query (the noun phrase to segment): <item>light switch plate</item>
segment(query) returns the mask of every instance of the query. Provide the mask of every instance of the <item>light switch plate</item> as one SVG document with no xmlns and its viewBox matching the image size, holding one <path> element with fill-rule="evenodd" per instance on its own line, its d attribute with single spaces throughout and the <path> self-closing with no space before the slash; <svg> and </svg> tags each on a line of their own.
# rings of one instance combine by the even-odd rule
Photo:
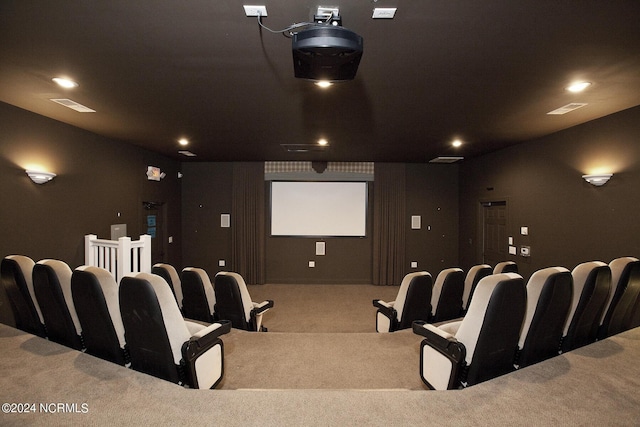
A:
<svg viewBox="0 0 640 427">
<path fill-rule="evenodd" d="M 225 260 L 219 260 L 218 265 L 221 267 L 225 267 L 226 265 L 226 264 Z"/>
<path fill-rule="evenodd" d="M 509 247 L 508 251 L 510 255 L 517 255 L 517 248 L 514 246 L 509 246 Z"/>
<path fill-rule="evenodd" d="M 418 263 L 414 261 L 412 262 L 411 263 L 411 268 L 416 268 L 418 267 Z"/>
<path fill-rule="evenodd" d="M 393 19 L 395 15 L 397 8 L 374 8 L 372 18 L 377 19 Z"/>
<path fill-rule="evenodd" d="M 521 228 L 521 235 L 528 235 L 528 227 L 524 226 L 522 227 Z"/>
</svg>

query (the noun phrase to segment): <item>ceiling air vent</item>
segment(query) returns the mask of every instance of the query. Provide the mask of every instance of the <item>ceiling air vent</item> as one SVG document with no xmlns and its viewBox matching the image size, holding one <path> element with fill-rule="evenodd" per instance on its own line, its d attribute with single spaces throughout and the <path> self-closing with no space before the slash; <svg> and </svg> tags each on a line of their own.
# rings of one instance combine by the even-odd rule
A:
<svg viewBox="0 0 640 427">
<path fill-rule="evenodd" d="M 547 113 L 549 115 L 562 115 L 575 110 L 584 106 L 589 105 L 586 103 L 571 103 L 556 109 Z"/>
<path fill-rule="evenodd" d="M 284 150 L 291 153 L 321 152 L 327 151 L 329 147 L 328 145 L 308 144 L 281 144 Z"/>
<path fill-rule="evenodd" d="M 464 157 L 458 156 L 441 156 L 433 159 L 428 162 L 431 163 L 441 163 L 445 164 L 454 163 L 463 159 L 464 159 Z"/>
<path fill-rule="evenodd" d="M 85 112 L 83 113 L 92 112 L 96 112 L 96 111 L 90 108 L 69 99 L 49 99 L 52 101 L 64 106 L 72 109 L 78 112 Z"/>
<path fill-rule="evenodd" d="M 188 157 L 197 157 L 195 156 L 197 155 L 192 152 L 187 150 L 179 150 L 178 153 Z"/>
</svg>

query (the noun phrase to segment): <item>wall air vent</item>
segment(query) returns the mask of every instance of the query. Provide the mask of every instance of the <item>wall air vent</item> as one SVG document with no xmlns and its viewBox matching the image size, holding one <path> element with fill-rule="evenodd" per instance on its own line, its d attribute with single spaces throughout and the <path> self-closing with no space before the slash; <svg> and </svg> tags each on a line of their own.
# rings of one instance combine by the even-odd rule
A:
<svg viewBox="0 0 640 427">
<path fill-rule="evenodd" d="M 49 99 L 52 101 L 64 106 L 72 109 L 78 112 L 88 113 L 89 112 L 96 112 L 96 111 L 90 108 L 69 99 Z"/>
<path fill-rule="evenodd" d="M 463 159 L 464 159 L 464 157 L 458 156 L 439 156 L 429 161 L 429 163 L 438 163 L 445 164 L 454 163 Z"/>
<path fill-rule="evenodd" d="M 281 144 L 282 148 L 286 151 L 292 153 L 322 152 L 327 151 L 330 145 L 306 144 Z"/>
<path fill-rule="evenodd" d="M 589 105 L 586 103 L 571 103 L 556 109 L 547 113 L 549 115 L 562 115 L 575 110 L 584 106 Z"/>
</svg>

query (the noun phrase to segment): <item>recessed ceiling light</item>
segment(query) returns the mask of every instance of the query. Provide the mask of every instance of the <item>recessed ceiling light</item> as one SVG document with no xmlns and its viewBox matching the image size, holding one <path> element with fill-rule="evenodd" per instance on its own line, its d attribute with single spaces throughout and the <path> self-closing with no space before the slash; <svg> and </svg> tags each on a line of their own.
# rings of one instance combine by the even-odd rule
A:
<svg viewBox="0 0 640 427">
<path fill-rule="evenodd" d="M 326 139 L 322 138 L 318 140 L 318 144 L 322 146 L 326 146 L 328 143 L 328 141 Z"/>
<path fill-rule="evenodd" d="M 324 80 L 320 80 L 322 81 L 315 81 L 317 82 L 313 83 L 319 87 L 324 89 L 329 87 L 332 86 L 332 83 L 328 81 Z"/>
<path fill-rule="evenodd" d="M 73 88 L 78 87 L 77 83 L 69 79 L 60 77 L 56 77 L 56 78 L 51 79 L 60 86 L 64 88 L 70 89 Z"/>
<path fill-rule="evenodd" d="M 185 146 L 189 144 L 189 140 L 185 138 L 180 138 L 182 139 L 178 139 L 180 140 L 178 141 L 180 145 Z"/>
<path fill-rule="evenodd" d="M 462 145 L 462 141 L 458 139 L 457 139 L 452 142 L 452 146 L 458 148 L 456 147 L 460 147 Z"/>
<path fill-rule="evenodd" d="M 592 84 L 589 82 L 574 82 L 566 88 L 567 91 L 575 93 L 580 92 L 584 90 Z"/>
</svg>

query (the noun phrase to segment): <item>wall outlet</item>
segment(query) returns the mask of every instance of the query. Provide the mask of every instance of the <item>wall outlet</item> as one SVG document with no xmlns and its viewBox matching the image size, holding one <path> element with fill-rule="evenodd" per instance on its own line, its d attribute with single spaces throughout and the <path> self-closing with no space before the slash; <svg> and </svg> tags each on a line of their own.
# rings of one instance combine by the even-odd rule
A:
<svg viewBox="0 0 640 427">
<path fill-rule="evenodd" d="M 314 268 L 315 266 L 315 261 L 309 261 L 308 264 L 309 268 Z"/>
<path fill-rule="evenodd" d="M 218 264 L 221 267 L 225 267 L 226 265 L 226 264 L 225 260 L 220 260 L 219 259 Z"/>
<path fill-rule="evenodd" d="M 412 262 L 411 263 L 411 268 L 417 268 L 418 266 L 418 262 L 414 261 Z"/>
<path fill-rule="evenodd" d="M 168 242 L 169 244 L 173 243 L 173 236 L 169 236 L 168 238 Z"/>
<path fill-rule="evenodd" d="M 266 6 L 260 5 L 259 6 L 255 5 L 245 5 L 243 6 L 246 16 L 248 17 L 267 16 L 267 13 Z"/>
</svg>

